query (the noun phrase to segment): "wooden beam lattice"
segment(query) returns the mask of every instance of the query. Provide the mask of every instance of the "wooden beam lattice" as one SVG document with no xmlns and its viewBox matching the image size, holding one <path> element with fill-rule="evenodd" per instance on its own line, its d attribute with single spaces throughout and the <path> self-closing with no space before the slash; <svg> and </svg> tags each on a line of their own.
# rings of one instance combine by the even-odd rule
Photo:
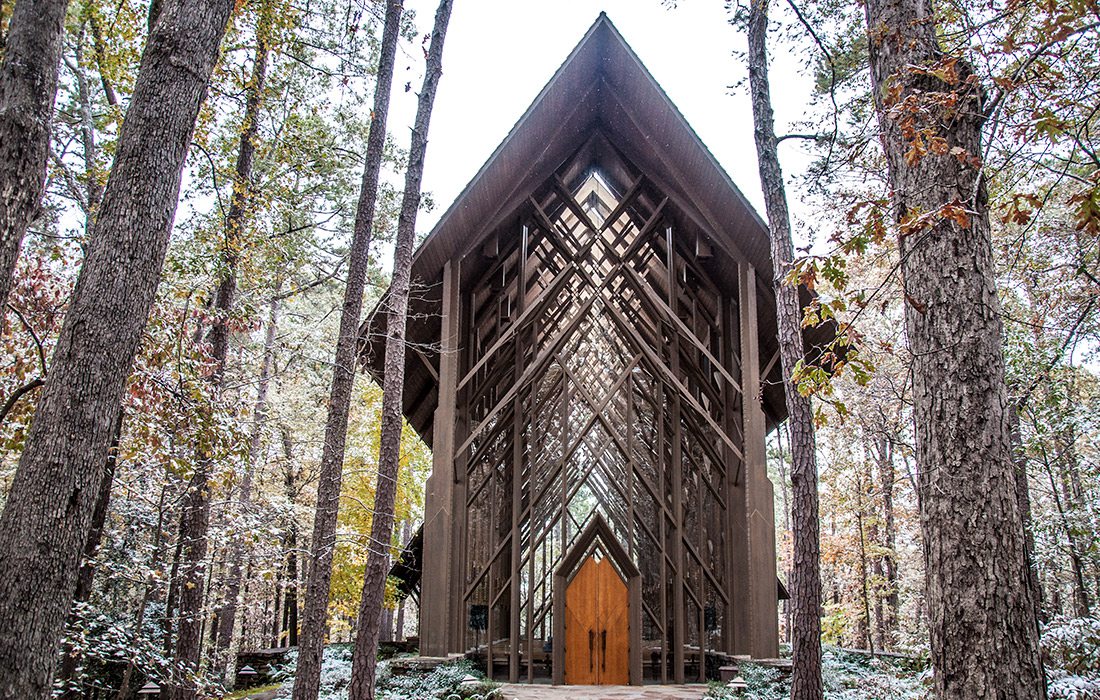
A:
<svg viewBox="0 0 1100 700">
<path fill-rule="evenodd" d="M 488 672 L 514 680 L 535 678 L 534 652 L 554 634 L 555 572 L 598 513 L 637 568 L 640 603 L 636 615 L 639 644 L 661 661 L 649 671 L 661 680 L 683 680 L 694 649 L 732 651 L 725 628 L 737 599 L 728 547 L 736 481 L 744 455 L 738 408 L 742 402 L 740 364 L 729 344 L 736 300 L 694 259 L 695 237 L 677 239 L 668 198 L 637 172 L 619 195 L 603 179 L 590 173 L 571 184 L 556 176 L 528 198 L 514 235 L 504 232 L 473 250 L 487 263 L 464 282 L 466 352 L 453 385 L 463 407 L 450 458 L 461 471 L 461 559 L 455 620 L 466 651 L 482 654 Z"/>
</svg>

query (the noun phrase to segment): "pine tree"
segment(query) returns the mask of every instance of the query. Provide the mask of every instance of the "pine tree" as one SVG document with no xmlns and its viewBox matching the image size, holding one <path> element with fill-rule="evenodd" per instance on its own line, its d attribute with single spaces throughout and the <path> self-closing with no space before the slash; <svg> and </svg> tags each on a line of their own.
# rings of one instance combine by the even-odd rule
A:
<svg viewBox="0 0 1100 700">
<path fill-rule="evenodd" d="M 945 54 L 938 43 L 935 16 L 930 0 L 869 0 L 865 5 L 873 92 L 883 148 L 888 162 L 900 248 L 907 332 L 911 352 L 921 520 L 926 562 L 926 583 L 936 695 L 942 699 L 986 697 L 1021 700 L 1046 697 L 1045 683 L 1039 655 L 1036 603 L 1029 581 L 1023 530 L 1017 499 L 1002 345 L 1002 322 L 995 281 L 987 195 L 982 173 L 984 104 L 978 79 L 965 57 Z"/>
<path fill-rule="evenodd" d="M 348 277 L 341 314 L 321 463 L 304 611 L 293 695 L 295 700 L 315 700 L 318 695 L 324 643 L 326 632 L 336 528 L 349 414 L 354 380 L 359 327 L 377 200 L 379 177 L 384 151 L 387 119 L 403 0 L 388 0 L 375 87 L 375 97 L 354 228 Z"/>
<path fill-rule="evenodd" d="M 442 70 L 442 52 L 452 7 L 452 0 L 441 0 L 436 12 L 423 85 L 418 99 L 397 233 L 391 285 L 385 300 L 387 315 L 384 367 L 382 421 L 377 480 L 370 539 L 371 544 L 364 579 L 348 700 L 372 700 L 375 695 L 375 678 L 381 619 L 395 517 L 395 504 L 399 476 L 405 358 L 405 337 L 411 281 L 411 271 L 416 219 L 421 197 L 420 191 L 427 145 L 427 137 L 435 96 Z"/>
<path fill-rule="evenodd" d="M 798 287 L 787 280 L 794 258 L 789 212 L 778 154 L 770 92 L 766 47 L 768 0 L 751 0 L 748 25 L 749 75 L 760 176 L 769 222 L 781 366 L 786 381 L 785 398 L 788 414 L 791 454 L 793 557 L 791 573 L 791 639 L 793 667 L 791 700 L 817 700 L 823 697 L 821 669 L 821 598 L 818 481 L 812 409 L 809 398 L 800 394 L 792 378 L 796 367 L 803 357 L 801 310 Z"/>
</svg>

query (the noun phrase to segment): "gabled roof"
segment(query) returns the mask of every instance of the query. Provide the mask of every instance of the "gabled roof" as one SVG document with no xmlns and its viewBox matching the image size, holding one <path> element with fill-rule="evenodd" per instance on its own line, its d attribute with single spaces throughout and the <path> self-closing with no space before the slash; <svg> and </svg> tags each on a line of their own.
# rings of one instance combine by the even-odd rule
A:
<svg viewBox="0 0 1100 700">
<path fill-rule="evenodd" d="M 753 227 L 761 234 L 743 238 L 743 253 L 761 272 L 770 271 L 770 256 L 765 224 L 636 55 L 605 13 L 601 14 L 501 144 L 441 218 L 418 252 L 416 261 L 434 269 L 501 222 L 529 192 L 556 170 L 587 138 L 594 124 L 604 125 L 617 136 L 616 143 L 644 172 L 667 172 L 670 180 L 663 183 L 671 197 L 693 201 L 710 226 L 723 232 Z"/>
<path fill-rule="evenodd" d="M 433 228 L 413 257 L 413 278 L 426 286 L 412 303 L 409 336 L 412 343 L 435 343 L 439 336 L 439 283 L 445 261 L 477 250 L 485 239 L 514 218 L 528 196 L 583 151 L 608 151 L 591 146 L 595 136 L 636 167 L 668 197 L 688 227 L 724 254 L 719 257 L 729 266 L 745 260 L 756 268 L 761 364 L 767 364 L 777 351 L 775 312 L 768 228 L 605 14 L 601 13 L 519 121 Z M 427 366 L 438 361 L 411 354 L 406 363 L 405 414 L 414 428 L 431 444 L 432 413 L 437 402 L 435 372 Z M 372 314 L 363 325 L 364 357 L 368 371 L 380 381 L 382 368 L 381 329 L 385 321 Z M 765 406 L 771 423 L 786 416 L 778 363 L 773 363 L 766 383 Z M 728 272 L 731 286 L 736 288 L 736 269 Z"/>
</svg>

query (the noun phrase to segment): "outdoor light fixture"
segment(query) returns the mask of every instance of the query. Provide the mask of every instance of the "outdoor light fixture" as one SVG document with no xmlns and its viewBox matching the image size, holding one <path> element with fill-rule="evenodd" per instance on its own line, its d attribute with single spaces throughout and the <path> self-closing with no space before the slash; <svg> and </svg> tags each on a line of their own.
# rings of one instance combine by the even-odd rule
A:
<svg viewBox="0 0 1100 700">
<path fill-rule="evenodd" d="M 742 676 L 738 676 L 728 682 L 727 687 L 737 692 L 740 696 L 744 691 L 748 689 L 748 684 Z"/>
<path fill-rule="evenodd" d="M 159 685 L 152 681 L 148 681 L 142 688 L 137 691 L 137 695 L 151 699 L 155 696 L 155 697 L 159 698 L 161 690 Z"/>
<path fill-rule="evenodd" d="M 470 674 L 466 674 L 462 679 L 459 684 L 462 687 L 473 687 L 479 685 L 480 682 L 478 678 Z"/>
</svg>

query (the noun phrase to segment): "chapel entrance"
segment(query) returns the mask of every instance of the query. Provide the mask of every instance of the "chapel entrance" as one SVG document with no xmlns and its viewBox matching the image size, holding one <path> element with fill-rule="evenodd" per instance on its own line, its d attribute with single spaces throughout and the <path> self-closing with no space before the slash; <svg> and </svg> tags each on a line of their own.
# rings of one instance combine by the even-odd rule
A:
<svg viewBox="0 0 1100 700">
<path fill-rule="evenodd" d="M 629 588 L 608 558 L 599 558 L 594 554 L 587 558 L 567 588 L 566 597 L 565 682 L 572 685 L 624 685 L 630 683 L 629 662 Z"/>
</svg>

